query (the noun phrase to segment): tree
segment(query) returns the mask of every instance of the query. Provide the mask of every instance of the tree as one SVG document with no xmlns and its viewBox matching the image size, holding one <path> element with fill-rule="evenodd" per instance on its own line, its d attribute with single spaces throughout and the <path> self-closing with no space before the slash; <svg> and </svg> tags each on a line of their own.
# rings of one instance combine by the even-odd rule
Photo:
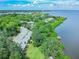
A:
<svg viewBox="0 0 79 59">
<path fill-rule="evenodd" d="M 22 59 L 22 55 L 17 51 L 13 51 L 13 53 L 12 51 L 9 57 L 9 59 Z"/>
<path fill-rule="evenodd" d="M 18 45 L 17 47 L 17 44 L 12 41 L 10 37 L 10 40 L 9 38 L 5 36 L 1 36 L 4 35 L 0 33 L 1 34 L 0 39 L 0 59 L 12 59 L 10 58 L 15 59 L 21 59 L 22 58 L 21 47 L 20 49 Z"/>
<path fill-rule="evenodd" d="M 8 59 L 9 53 L 9 51 L 5 48 L 0 48 L 0 59 Z"/>
</svg>

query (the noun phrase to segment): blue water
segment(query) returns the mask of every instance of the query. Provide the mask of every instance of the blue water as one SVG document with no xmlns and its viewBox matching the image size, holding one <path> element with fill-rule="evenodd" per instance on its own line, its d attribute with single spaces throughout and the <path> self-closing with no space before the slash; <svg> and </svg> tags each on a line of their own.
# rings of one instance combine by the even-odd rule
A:
<svg viewBox="0 0 79 59">
<path fill-rule="evenodd" d="M 57 16 L 62 16 L 67 17 L 67 20 L 62 23 L 61 25 L 56 28 L 56 32 L 57 32 L 60 37 L 61 35 L 61 40 L 63 43 L 65 47 L 65 51 L 64 49 L 65 54 L 69 55 L 72 59 L 79 59 L 79 11 L 77 10 L 78 11 L 74 10 L 62 10 L 58 11 L 54 11 L 51 13 L 50 14 Z"/>
</svg>

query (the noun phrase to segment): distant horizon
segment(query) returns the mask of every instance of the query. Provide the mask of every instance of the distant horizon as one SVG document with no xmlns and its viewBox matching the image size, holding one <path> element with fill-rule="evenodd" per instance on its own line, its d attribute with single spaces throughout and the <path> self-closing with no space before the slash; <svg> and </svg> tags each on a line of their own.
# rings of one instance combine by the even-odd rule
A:
<svg viewBox="0 0 79 59">
<path fill-rule="evenodd" d="M 52 12 L 57 11 L 60 12 L 58 11 L 62 12 L 66 12 L 64 11 L 69 12 L 73 13 L 71 12 L 75 11 L 74 12 L 76 11 L 77 13 L 79 10 L 0 10 L 0 13 L 6 13 L 4 14 L 9 13 L 9 14 L 13 13 L 11 14 L 16 13 L 24 13 L 22 14 L 29 12 Z"/>
</svg>

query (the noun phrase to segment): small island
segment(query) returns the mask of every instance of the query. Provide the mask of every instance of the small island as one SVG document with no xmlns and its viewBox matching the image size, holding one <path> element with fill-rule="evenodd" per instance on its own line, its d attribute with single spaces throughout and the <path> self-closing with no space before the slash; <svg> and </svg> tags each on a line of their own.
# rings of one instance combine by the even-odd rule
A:
<svg viewBox="0 0 79 59">
<path fill-rule="evenodd" d="M 66 18 L 65 17 L 57 16 L 52 16 L 46 13 L 36 12 L 30 12 L 32 13 L 22 14 L 8 14 L 0 15 L 0 59 L 70 59 L 69 57 L 65 55 L 63 51 L 64 47 L 64 46 L 60 39 L 62 38 L 60 37 L 59 37 L 55 31 L 55 28 L 65 21 Z"/>
</svg>

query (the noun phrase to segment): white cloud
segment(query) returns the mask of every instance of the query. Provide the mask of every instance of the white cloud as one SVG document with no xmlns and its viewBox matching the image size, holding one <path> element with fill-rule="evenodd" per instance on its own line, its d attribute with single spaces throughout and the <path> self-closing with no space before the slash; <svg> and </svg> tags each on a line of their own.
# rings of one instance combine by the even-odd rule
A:
<svg viewBox="0 0 79 59">
<path fill-rule="evenodd" d="M 51 7 L 55 5 L 51 4 L 49 4 L 50 7 L 51 5 Z"/>
<path fill-rule="evenodd" d="M 24 7 L 35 6 L 32 4 L 9 4 L 9 6 L 11 6 L 15 8 L 17 7 L 18 8 L 19 7 L 20 8 Z"/>
<path fill-rule="evenodd" d="M 20 4 L 10 4 L 14 7 L 20 7 L 22 5 Z"/>
<path fill-rule="evenodd" d="M 53 8 L 56 9 L 78 9 L 79 7 L 79 2 L 75 1 L 52 1 L 51 3 L 45 4 L 47 3 L 40 4 L 36 1 L 31 4 L 8 4 L 8 5 L 13 7 L 14 8 L 25 8 L 26 6 L 27 10 L 29 8 L 30 9 L 34 8 L 39 9 L 37 8 L 43 9 L 41 8 L 53 9 Z"/>
<path fill-rule="evenodd" d="M 38 2 L 37 1 L 33 1 L 33 4 L 38 4 Z"/>
</svg>

